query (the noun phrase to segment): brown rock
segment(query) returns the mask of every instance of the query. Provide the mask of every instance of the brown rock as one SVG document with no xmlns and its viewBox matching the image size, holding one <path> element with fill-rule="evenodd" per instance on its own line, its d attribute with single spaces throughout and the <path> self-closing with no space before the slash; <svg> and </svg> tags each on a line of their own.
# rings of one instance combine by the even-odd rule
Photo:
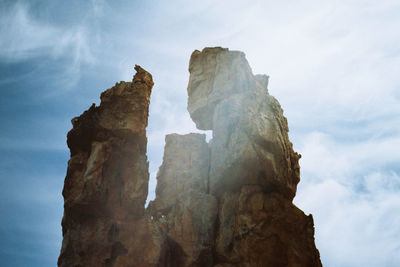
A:
<svg viewBox="0 0 400 267">
<path fill-rule="evenodd" d="M 65 209 L 63 221 L 63 245 L 58 264 L 62 266 L 112 266 L 116 267 L 137 266 L 179 267 L 184 266 L 273 266 L 322 266 L 314 242 L 314 229 L 312 215 L 307 216 L 292 203 L 300 177 L 298 161 L 301 156 L 294 151 L 288 136 L 288 125 L 278 101 L 268 93 L 268 75 L 253 75 L 244 53 L 217 47 L 193 52 L 189 65 L 188 111 L 199 129 L 213 130 L 213 138 L 208 145 L 203 134 L 167 135 L 163 161 L 157 176 L 156 199 L 145 209 L 148 181 L 148 166 L 146 154 L 146 130 L 150 95 L 153 84 L 151 75 L 137 66 L 137 73 L 131 83 L 121 82 L 101 95 L 101 106 L 93 106 L 79 117 L 72 120 L 73 128 L 68 134 L 68 143 L 71 153 L 64 189 Z"/>
<path fill-rule="evenodd" d="M 163 162 L 159 169 L 157 176 L 157 183 L 156 194 L 158 203 L 157 205 L 159 209 L 167 209 L 172 205 L 180 198 L 184 195 L 190 195 L 192 191 L 207 193 L 208 189 L 208 176 L 210 156 L 210 152 L 204 134 L 196 134 L 192 133 L 186 135 L 170 134 L 166 136 L 166 145 L 165 145 Z"/>
<path fill-rule="evenodd" d="M 170 240 L 174 241 L 177 248 L 183 252 L 180 256 L 181 266 L 212 266 L 213 262 L 213 257 L 215 234 L 215 227 L 217 212 L 217 202 L 216 198 L 208 193 L 209 149 L 205 139 L 205 134 L 193 134 L 181 135 L 174 134 L 167 135 L 163 163 L 160 168 L 157 177 L 156 200 L 150 203 L 149 208 L 157 221 L 162 223 L 164 232 Z M 166 262 L 164 266 L 169 266 Z"/>
<path fill-rule="evenodd" d="M 132 82 L 122 82 L 102 93 L 100 107 L 93 105 L 79 117 L 72 119 L 73 128 L 68 134 L 67 142 L 71 152 L 63 193 L 64 198 L 63 241 L 60 257 L 58 262 L 59 266 L 111 266 L 120 256 L 129 254 L 130 248 L 119 233 L 129 234 L 133 233 L 132 224 L 144 215 L 144 206 L 147 196 L 149 174 L 146 153 L 147 140 L 145 131 L 147 123 L 150 95 L 153 84 L 151 75 L 140 67 L 136 66 L 136 74 Z"/>
<path fill-rule="evenodd" d="M 198 128 L 213 130 L 213 138 L 210 143 L 210 156 L 209 189 L 211 194 L 217 197 L 219 204 L 216 243 L 216 266 L 321 266 L 319 255 L 314 243 L 314 230 L 312 216 L 308 217 L 292 204 L 300 177 L 298 161 L 301 156 L 295 152 L 289 139 L 287 121 L 277 100 L 268 93 L 268 75 L 253 75 L 243 53 L 217 47 L 193 52 L 189 68 L 190 76 L 188 88 L 189 99 L 188 109 Z"/>
<path fill-rule="evenodd" d="M 313 220 L 311 215 L 307 216 L 290 202 L 277 193 L 265 193 L 260 186 L 243 186 L 240 193 L 225 193 L 221 201 L 219 215 L 219 234 L 217 238 L 217 255 L 220 266 L 322 266 L 319 259 L 319 254 L 315 246 L 313 237 L 314 233 Z"/>
<path fill-rule="evenodd" d="M 248 90 L 254 81 L 252 77 L 251 70 L 245 58 L 245 53 L 238 51 L 230 51 L 226 48 L 216 47 L 214 48 L 204 48 L 202 52 L 195 50 L 190 58 L 189 69 L 190 75 L 188 89 L 188 108 L 191 118 L 195 122 L 198 129 L 205 130 L 210 130 L 214 129 L 213 124 L 214 107 L 221 101 L 238 93 Z"/>
<path fill-rule="evenodd" d="M 190 74 L 188 89 L 189 96 L 188 109 L 198 128 L 203 129 L 213 130 L 213 138 L 211 147 L 210 188 L 211 193 L 220 195 L 227 190 L 239 191 L 241 186 L 250 184 L 263 186 L 264 190 L 279 192 L 289 199 L 293 199 L 299 179 L 298 154 L 293 151 L 292 144 L 289 140 L 287 121 L 277 100 L 268 94 L 268 75 L 253 75 L 246 59 L 244 53 L 216 47 L 218 48 L 206 48 L 201 52 L 196 50 L 192 55 L 189 68 Z"/>
</svg>

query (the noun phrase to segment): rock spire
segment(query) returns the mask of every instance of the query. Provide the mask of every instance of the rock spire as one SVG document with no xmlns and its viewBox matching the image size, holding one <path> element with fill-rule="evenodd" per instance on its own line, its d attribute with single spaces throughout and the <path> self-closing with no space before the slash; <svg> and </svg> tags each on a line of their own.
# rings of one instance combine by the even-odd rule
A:
<svg viewBox="0 0 400 267">
<path fill-rule="evenodd" d="M 63 244 L 58 266 L 175 266 L 217 266 L 221 267 L 236 266 L 322 266 L 314 241 L 314 228 L 312 215 L 306 215 L 292 203 L 300 177 L 298 160 L 301 156 L 294 151 L 288 136 L 288 125 L 279 102 L 268 93 L 268 75 L 254 75 L 243 52 L 214 47 L 193 52 L 189 63 L 188 110 L 198 129 L 213 131 L 212 140 L 207 144 L 204 134 L 167 134 L 163 162 L 157 175 L 156 197 L 145 210 L 144 205 L 147 196 L 148 176 L 148 165 L 146 155 L 146 131 L 149 101 L 153 82 L 150 74 L 136 65 L 137 72 L 132 82 L 121 82 L 101 95 L 101 106 L 93 106 L 79 117 L 72 120 L 73 128 L 68 135 L 68 143 L 71 153 L 64 189 L 65 209 L 63 221 Z"/>
</svg>

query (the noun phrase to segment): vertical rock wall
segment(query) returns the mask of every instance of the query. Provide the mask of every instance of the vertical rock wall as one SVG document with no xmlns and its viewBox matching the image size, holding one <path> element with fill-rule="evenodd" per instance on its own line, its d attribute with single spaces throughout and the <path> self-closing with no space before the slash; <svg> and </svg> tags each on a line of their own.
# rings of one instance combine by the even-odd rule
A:
<svg viewBox="0 0 400 267">
<path fill-rule="evenodd" d="M 114 262 L 122 255 L 127 255 L 130 249 L 123 235 L 130 235 L 134 230 L 130 228 L 133 223 L 144 215 L 144 207 L 147 196 L 149 175 L 146 151 L 147 142 L 146 131 L 151 90 L 153 85 L 152 76 L 140 67 L 136 66 L 136 74 L 132 82 L 121 82 L 101 94 L 101 103 L 99 107 L 93 105 L 79 117 L 72 119 L 73 128 L 68 134 L 67 142 L 71 152 L 63 193 L 64 199 L 64 215 L 62 223 L 63 231 L 63 242 L 58 265 L 67 267 L 78 266 L 113 266 Z"/>
<path fill-rule="evenodd" d="M 144 209 L 148 183 L 145 128 L 147 124 L 148 107 L 151 88 L 153 84 L 150 75 L 139 67 L 132 83 L 121 83 L 103 93 L 100 107 L 92 107 L 73 122 L 74 127 L 68 135 L 68 144 L 71 150 L 71 156 L 64 188 L 65 208 L 63 223 L 63 246 L 59 261 L 59 266 L 271 266 L 322 266 L 314 242 L 314 229 L 312 215 L 307 216 L 292 203 L 300 177 L 298 161 L 300 157 L 293 149 L 288 137 L 288 125 L 278 101 L 268 93 L 268 75 L 253 75 L 244 53 L 217 47 L 193 52 L 189 63 L 188 110 L 198 129 L 214 131 L 212 139 L 208 144 L 203 134 L 167 135 L 163 161 L 157 176 L 156 198 Z"/>
<path fill-rule="evenodd" d="M 163 162 L 158 173 L 157 178 L 156 199 L 149 204 L 149 208 L 154 216 L 154 221 L 160 223 L 163 227 L 163 232 L 167 234 L 169 238 L 175 242 L 177 247 L 182 250 L 182 266 L 212 266 L 214 255 L 215 228 L 217 212 L 217 199 L 212 195 L 208 193 L 208 180 L 210 153 L 209 147 L 205 140 L 205 134 L 193 134 L 182 135 L 172 134 L 166 136 L 166 143 Z"/>
</svg>

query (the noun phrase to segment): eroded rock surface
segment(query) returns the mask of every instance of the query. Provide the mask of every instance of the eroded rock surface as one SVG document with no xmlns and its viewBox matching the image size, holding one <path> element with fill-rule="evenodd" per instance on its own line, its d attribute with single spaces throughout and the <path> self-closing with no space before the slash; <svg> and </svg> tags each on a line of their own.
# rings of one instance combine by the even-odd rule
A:
<svg viewBox="0 0 400 267">
<path fill-rule="evenodd" d="M 128 257 L 132 251 L 131 244 L 134 236 L 145 235 L 145 230 L 138 232 L 132 228 L 146 229 L 144 215 L 144 207 L 147 196 L 149 175 L 146 151 L 147 142 L 146 131 L 151 90 L 153 85 L 152 76 L 140 67 L 136 66 L 136 74 L 131 82 L 121 82 L 101 94 L 101 103 L 99 107 L 93 105 L 79 117 L 72 119 L 73 128 L 68 134 L 67 142 L 71 152 L 63 193 L 64 198 L 63 237 L 63 242 L 58 266 L 112 266 L 123 257 Z M 152 237 L 152 230 L 145 238 Z"/>
<path fill-rule="evenodd" d="M 290 200 L 294 197 L 299 179 L 299 169 L 298 160 L 300 155 L 293 151 L 292 145 L 288 137 L 288 128 L 287 121 L 277 100 L 268 94 L 268 76 L 262 75 L 253 75 L 246 59 L 244 53 L 221 48 L 205 48 L 202 52 L 196 51 L 192 54 L 189 67 L 190 75 L 188 90 L 189 97 L 188 109 L 193 120 L 200 129 L 213 130 L 213 138 L 211 148 L 210 189 L 213 194 L 220 195 L 226 190 L 240 191 L 241 186 L 250 184 L 262 186 L 265 190 L 278 191 Z"/>
<path fill-rule="evenodd" d="M 213 266 L 214 254 L 215 227 L 218 209 L 217 204 L 217 199 L 212 195 L 208 193 L 208 176 L 210 160 L 210 151 L 208 145 L 205 140 L 205 134 L 193 134 L 182 135 L 172 134 L 166 136 L 166 142 L 163 161 L 158 173 L 157 178 L 156 199 L 149 204 L 149 209 L 152 213 L 156 221 L 162 224 L 164 231 L 170 239 L 174 240 L 182 250 L 182 266 Z"/>
<path fill-rule="evenodd" d="M 253 75 L 244 53 L 216 47 L 193 52 L 189 63 L 188 110 L 198 129 L 213 131 L 212 139 L 207 143 L 203 134 L 167 135 L 163 161 L 157 176 L 156 198 L 144 209 L 148 183 L 148 167 L 146 155 L 146 129 L 150 92 L 153 84 L 150 75 L 139 67 L 132 83 L 121 83 L 103 93 L 100 107 L 92 107 L 73 122 L 74 127 L 68 135 L 68 144 L 71 150 L 71 156 L 64 188 L 65 208 L 63 223 L 63 246 L 59 261 L 59 266 L 266 266 L 322 266 L 314 242 L 314 229 L 312 215 L 307 216 L 292 203 L 300 177 L 298 160 L 301 156 L 294 151 L 288 136 L 288 125 L 279 102 L 268 93 L 268 75 Z"/>
</svg>

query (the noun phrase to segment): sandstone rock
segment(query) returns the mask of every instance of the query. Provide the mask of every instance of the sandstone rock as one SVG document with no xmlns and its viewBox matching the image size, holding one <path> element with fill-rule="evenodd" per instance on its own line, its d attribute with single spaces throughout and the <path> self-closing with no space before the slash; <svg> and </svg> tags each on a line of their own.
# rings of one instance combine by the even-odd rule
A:
<svg viewBox="0 0 400 267">
<path fill-rule="evenodd" d="M 210 182 L 210 189 L 213 194 L 219 195 L 226 190 L 239 191 L 242 185 L 251 184 L 263 186 L 264 190 L 279 192 L 289 199 L 293 199 L 299 179 L 299 171 L 298 160 L 300 156 L 294 151 L 288 137 L 288 126 L 282 110 L 277 100 L 268 94 L 268 75 L 253 75 L 246 59 L 244 53 L 221 48 L 205 48 L 202 52 L 196 51 L 192 54 L 189 67 L 190 75 L 188 90 L 189 97 L 188 109 L 198 128 L 203 129 L 213 130 L 213 139 L 211 149 Z"/>
<path fill-rule="evenodd" d="M 206 48 L 201 52 L 197 50 L 193 52 L 190 59 L 189 68 L 190 75 L 188 89 L 188 109 L 192 119 L 195 122 L 198 129 L 209 130 L 213 130 L 213 115 L 215 106 L 221 101 L 236 94 L 250 89 L 254 82 L 250 68 L 243 52 L 237 51 L 230 51 L 226 48 L 215 47 L 217 48 Z"/>
<path fill-rule="evenodd" d="M 148 109 L 151 91 L 153 84 L 151 75 L 140 67 L 136 66 L 136 74 L 132 82 L 122 82 L 101 94 L 101 103 L 99 107 L 92 106 L 80 116 L 72 120 L 73 128 L 68 134 L 67 142 L 71 152 L 63 193 L 64 199 L 63 236 L 63 244 L 60 257 L 58 262 L 59 266 L 109 266 L 121 255 L 129 254 L 130 249 L 118 233 L 131 233 L 134 221 L 144 216 L 144 205 L 147 197 L 148 183 L 148 164 L 146 154 L 147 139 L 145 130 L 147 125 Z"/>
<path fill-rule="evenodd" d="M 184 135 L 172 134 L 166 136 L 166 145 L 165 145 L 163 162 L 157 175 L 157 182 L 156 195 L 159 202 L 158 209 L 167 209 L 177 201 L 182 195 L 190 195 L 192 191 L 207 193 L 208 189 L 208 176 L 210 156 L 209 148 L 205 140 L 205 134 L 191 134 Z"/>
<path fill-rule="evenodd" d="M 225 193 L 220 203 L 219 220 L 219 234 L 217 240 L 217 255 L 219 263 L 223 266 L 322 266 L 319 259 L 319 254 L 314 245 L 314 229 L 312 216 L 307 216 L 300 210 L 287 200 L 277 193 L 265 193 L 260 186 L 243 186 L 240 193 Z"/>
<path fill-rule="evenodd" d="M 188 88 L 189 99 L 188 109 L 198 128 L 213 130 L 213 138 L 210 144 L 209 192 L 217 198 L 219 203 L 216 243 L 216 266 L 320 266 L 319 253 L 314 244 L 314 230 L 312 217 L 306 215 L 292 204 L 300 177 L 298 160 L 301 156 L 294 151 L 288 136 L 288 125 L 279 102 L 268 93 L 268 75 L 253 75 L 243 53 L 216 47 L 193 52 L 189 68 L 190 76 Z"/>
<path fill-rule="evenodd" d="M 193 52 L 189 65 L 190 76 L 188 88 L 188 111 L 199 129 L 213 130 L 213 137 L 208 145 L 203 134 L 167 135 L 163 161 L 157 176 L 156 197 L 145 210 L 148 182 L 148 164 L 146 154 L 146 130 L 150 95 L 153 84 L 151 75 L 136 65 L 137 72 L 132 82 L 121 82 L 101 95 L 100 107 L 93 106 L 79 117 L 72 120 L 73 128 L 68 134 L 68 143 L 71 153 L 64 189 L 65 208 L 63 222 L 63 244 L 58 264 L 62 266 L 112 266 L 116 267 L 135 266 L 181 267 L 186 266 L 260 266 L 264 267 L 297 266 L 322 266 L 314 242 L 314 229 L 312 215 L 307 216 L 292 203 L 300 177 L 298 160 L 301 156 L 294 151 L 288 136 L 288 125 L 279 102 L 268 93 L 268 75 L 253 75 L 244 53 L 217 47 Z"/>
<path fill-rule="evenodd" d="M 183 253 L 180 257 L 181 266 L 212 266 L 213 262 L 213 258 L 216 216 L 218 211 L 216 198 L 208 193 L 209 149 L 205 139 L 205 135 L 199 134 L 193 134 L 181 135 L 174 134 L 167 135 L 163 161 L 157 176 L 157 180 L 156 199 L 148 206 L 156 220 L 162 223 L 164 231 L 170 240 L 174 241 L 176 245 Z"/>
</svg>

